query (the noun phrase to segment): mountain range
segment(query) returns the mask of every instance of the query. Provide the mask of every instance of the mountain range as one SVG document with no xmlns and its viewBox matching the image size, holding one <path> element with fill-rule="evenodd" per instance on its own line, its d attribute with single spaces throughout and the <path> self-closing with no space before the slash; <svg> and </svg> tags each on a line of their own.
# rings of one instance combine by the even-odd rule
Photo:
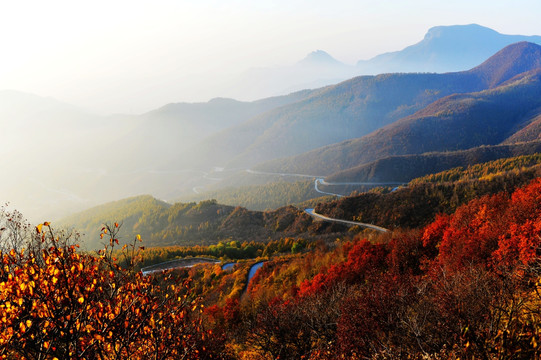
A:
<svg viewBox="0 0 541 360">
<path fill-rule="evenodd" d="M 447 76 L 460 77 L 473 77 L 478 85 L 486 90 L 471 92 L 458 92 L 441 98 L 414 113 L 366 135 L 320 148 L 292 158 L 277 161 L 259 166 L 259 170 L 267 171 L 329 174 L 390 156 L 459 150 L 485 145 L 495 145 L 500 143 L 530 139 L 519 136 L 518 132 L 528 126 L 530 130 L 535 129 L 541 109 L 541 46 L 525 42 L 509 45 L 477 67 L 467 72 L 443 74 Z M 417 74 L 418 79 L 428 75 Z"/>
<path fill-rule="evenodd" d="M 39 217 L 53 218 L 108 201 L 150 192 L 159 199 L 178 199 L 181 195 L 224 186 L 259 183 L 272 180 L 248 175 L 244 170 L 248 168 L 266 172 L 314 174 L 331 176 L 390 157 L 466 149 L 489 145 L 508 144 L 539 140 L 541 127 L 539 92 L 541 54 L 539 45 L 521 41 L 505 48 L 471 70 L 442 73 L 394 73 L 353 77 L 337 84 L 249 102 L 220 98 L 204 103 L 174 103 L 141 115 L 97 116 L 52 99 L 8 91 L 0 92 L 0 116 L 5 124 L 1 137 L 4 172 L 9 175 L 0 180 L 2 200 L 9 200 L 31 218 Z M 423 41 L 406 49 L 440 49 L 435 45 L 447 41 L 452 48 L 453 40 L 466 32 L 469 43 L 482 40 L 468 39 L 478 32 L 492 37 L 492 44 L 517 39 L 472 25 L 431 29 Z M 347 67 L 322 51 L 316 51 L 295 66 L 304 67 Z M 428 53 L 418 50 L 419 67 Z M 469 57 L 461 49 L 457 44 L 456 56 Z M 406 57 L 406 52 L 398 52 L 395 57 Z"/>
<path fill-rule="evenodd" d="M 14 91 L 0 91 L 0 117 L 4 128 L 0 135 L 3 172 L 8 175 L 0 178 L 0 200 L 24 212 L 25 216 L 38 221 L 62 216 L 114 199 L 118 199 L 143 193 L 151 193 L 160 198 L 169 198 L 178 195 L 176 184 L 182 183 L 186 177 L 202 173 L 195 169 L 170 168 L 170 164 L 183 156 L 183 151 L 214 132 L 247 120 L 270 109 L 301 100 L 312 92 L 308 90 L 248 103 L 229 99 L 214 99 L 206 103 L 183 103 L 169 104 L 151 112 L 136 116 L 129 115 L 98 116 L 57 100 Z"/>
<path fill-rule="evenodd" d="M 450 111 L 460 104 L 475 102 L 485 104 L 485 100 L 491 99 L 492 103 L 505 102 L 522 91 L 536 91 L 536 77 L 534 73 L 526 75 L 527 71 L 540 68 L 541 46 L 524 42 L 508 46 L 480 65 L 468 71 L 440 74 L 387 74 L 357 77 L 347 81 L 315 91 L 308 97 L 300 101 L 271 110 L 246 122 L 217 133 L 197 146 L 199 157 L 193 159 L 198 163 L 205 163 L 223 167 L 250 167 L 265 161 L 294 155 L 347 140 L 355 144 L 364 136 L 363 141 L 373 142 L 382 156 L 386 154 L 380 143 L 390 138 L 396 138 L 398 129 L 420 122 L 441 111 Z M 328 162 L 316 160 L 331 150 L 323 148 L 314 152 L 315 162 L 321 163 L 317 168 L 304 158 L 299 158 L 300 166 L 263 165 L 256 168 L 260 170 L 280 172 L 299 172 L 311 174 L 329 174 L 336 170 L 343 170 L 345 166 L 334 159 Z M 357 154 L 350 151 L 349 142 L 333 147 L 336 151 L 356 159 Z M 467 110 L 486 111 L 481 107 L 472 106 Z M 427 146 L 417 151 L 433 151 L 438 150 Z M 222 148 L 219 153 L 205 149 Z M 504 84 L 513 79 L 515 86 Z M 536 104 L 525 99 L 528 107 Z M 465 144 L 448 150 L 464 148 Z M 366 155 L 366 161 L 376 160 Z M 522 74 L 522 78 L 512 79 Z M 405 148 L 402 153 L 409 153 Z M 500 93 L 506 88 L 505 94 Z"/>
<path fill-rule="evenodd" d="M 384 53 L 367 60 L 361 60 L 356 64 L 361 74 L 374 74 L 388 72 L 455 72 L 472 68 L 506 46 L 515 43 L 524 41 L 541 44 L 541 36 L 506 35 L 485 27 L 475 24 L 467 25 L 437 26 L 430 29 L 421 41 L 399 51 Z"/>
<path fill-rule="evenodd" d="M 351 65 L 340 62 L 324 51 L 319 49 L 307 55 L 305 59 L 289 66 L 279 66 L 268 68 L 252 68 L 224 86 L 221 92 L 235 98 L 246 99 L 257 99 L 309 88 L 313 89 L 337 83 L 359 75 L 373 75 L 385 73 L 435 72 L 439 73 L 463 71 L 474 67 L 504 47 L 513 43 L 524 41 L 541 44 L 541 36 L 507 35 L 476 24 L 462 25 L 438 26 L 429 29 L 422 40 L 401 50 L 384 53 Z"/>
</svg>

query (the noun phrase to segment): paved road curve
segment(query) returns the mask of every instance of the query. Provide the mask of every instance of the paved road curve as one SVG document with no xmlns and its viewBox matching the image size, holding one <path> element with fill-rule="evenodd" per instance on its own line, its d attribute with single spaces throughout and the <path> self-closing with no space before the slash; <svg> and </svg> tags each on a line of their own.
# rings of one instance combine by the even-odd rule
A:
<svg viewBox="0 0 541 360">
<path fill-rule="evenodd" d="M 146 267 L 142 268 L 141 271 L 144 276 L 149 274 L 163 272 L 169 270 L 183 268 L 187 268 L 195 266 L 201 264 L 212 263 L 216 264 L 221 262 L 215 259 L 209 258 L 202 258 L 188 258 L 176 259 L 156 264 Z"/>
<path fill-rule="evenodd" d="M 315 180 L 314 187 L 316 192 L 323 194 L 329 195 L 333 195 L 338 197 L 342 197 L 347 196 L 342 194 L 327 192 L 323 191 L 318 188 L 318 184 L 328 186 L 342 186 L 346 185 L 363 186 L 397 186 L 404 185 L 404 183 L 394 182 L 335 182 L 326 182 L 323 178 L 319 178 Z M 392 190 L 394 191 L 399 188 L 396 187 Z"/>
<path fill-rule="evenodd" d="M 345 220 L 339 219 L 330 218 L 326 216 L 316 213 L 314 209 L 312 208 L 306 208 L 305 212 L 314 217 L 324 221 L 341 223 L 349 225 L 353 225 L 360 226 L 373 229 L 382 232 L 390 232 L 390 230 L 371 224 Z"/>
<path fill-rule="evenodd" d="M 317 175 L 298 174 L 294 173 L 282 173 L 266 172 L 248 169 L 244 170 L 250 174 L 261 175 L 278 176 L 287 177 L 291 177 L 312 178 L 320 178 L 323 176 Z"/>
<path fill-rule="evenodd" d="M 318 188 L 318 183 L 323 184 L 324 180 L 322 179 L 316 179 L 314 183 L 314 187 L 316 192 L 327 195 L 333 195 L 339 197 L 344 197 L 344 195 L 335 193 L 327 192 L 323 191 Z"/>
</svg>

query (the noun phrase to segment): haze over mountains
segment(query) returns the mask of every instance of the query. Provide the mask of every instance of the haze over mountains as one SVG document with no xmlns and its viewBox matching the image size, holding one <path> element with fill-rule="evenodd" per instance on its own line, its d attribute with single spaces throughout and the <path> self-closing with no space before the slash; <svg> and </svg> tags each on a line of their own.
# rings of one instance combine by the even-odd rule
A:
<svg viewBox="0 0 541 360">
<path fill-rule="evenodd" d="M 0 118 L 9 120 L 1 135 L 4 172 L 11 175 L 0 178 L 1 197 L 15 208 L 23 210 L 27 217 L 42 216 L 49 218 L 62 215 L 110 200 L 143 193 L 151 193 L 161 198 L 170 198 L 178 194 L 176 185 L 195 172 L 200 177 L 200 171 L 169 166 L 175 159 L 186 158 L 185 149 L 205 138 L 208 134 L 246 120 L 269 109 L 299 100 L 309 95 L 311 91 L 303 91 L 284 96 L 252 102 L 242 102 L 230 99 L 214 99 L 207 103 L 193 104 L 184 103 L 170 104 L 151 112 L 137 116 L 118 115 L 106 117 L 90 114 L 80 109 L 53 99 L 12 91 L 2 91 L 0 95 Z"/>
<path fill-rule="evenodd" d="M 524 41 L 541 44 L 541 36 L 506 35 L 476 24 L 469 25 L 437 26 L 429 29 L 423 40 L 400 51 L 385 53 L 368 60 L 358 61 L 357 66 L 363 74 L 373 74 L 387 72 L 445 72 L 458 71 L 474 67 L 504 47 L 513 43 Z"/>
<path fill-rule="evenodd" d="M 403 118 L 368 135 L 315 150 L 292 159 L 280 160 L 259 168 L 266 171 L 293 172 L 327 174 L 393 155 L 418 154 L 428 152 L 466 149 L 484 145 L 493 145 L 504 142 L 518 131 L 535 121 L 541 110 L 541 46 L 525 42 L 509 45 L 479 66 L 467 72 L 448 74 L 442 76 L 474 77 L 479 85 L 488 88 L 484 91 L 449 95 L 438 100 L 412 115 Z M 418 79 L 428 75 L 418 74 Z"/>
<path fill-rule="evenodd" d="M 5 172 L 14 175 L 1 179 L 2 197 L 29 217 L 58 217 L 104 202 L 141 194 L 151 194 L 158 198 L 169 200 L 220 186 L 255 183 L 268 180 L 249 176 L 244 170 L 252 167 L 265 171 L 328 175 L 392 156 L 464 149 L 485 145 L 509 144 L 539 139 L 541 51 L 537 44 L 522 42 L 505 48 L 479 66 L 460 72 L 439 74 L 423 73 L 402 73 L 355 77 L 338 84 L 250 102 L 221 98 L 204 103 L 182 103 L 170 104 L 138 116 L 97 116 L 51 99 L 13 92 L 0 92 L 0 117 L 11 120 L 2 135 Z M 422 42 L 390 55 L 380 57 L 381 64 L 417 62 L 419 69 L 431 69 L 427 59 L 444 67 L 444 49 L 455 47 L 445 58 L 474 58 L 508 41 L 525 38 L 541 42 L 538 37 L 511 37 L 475 25 L 432 28 Z M 342 64 L 323 51 L 316 51 L 295 66 L 340 69 L 345 73 L 355 67 Z M 472 44 L 484 41 L 492 45 L 476 47 Z"/>
<path fill-rule="evenodd" d="M 297 91 L 303 89 L 313 89 L 336 83 L 360 74 L 356 66 L 342 63 L 323 50 L 317 50 L 310 53 L 303 59 L 292 65 L 272 68 L 253 68 L 246 71 L 223 87 L 223 92 L 234 98 L 247 99 L 251 100 Z"/>
<path fill-rule="evenodd" d="M 476 66 L 507 45 L 523 41 L 541 44 L 541 36 L 506 35 L 476 24 L 468 25 L 438 26 L 430 28 L 422 40 L 401 50 L 382 54 L 366 60 L 360 60 L 355 64 L 344 64 L 322 50 L 314 51 L 301 61 L 290 66 L 250 69 L 223 88 L 223 93 L 235 98 L 244 99 L 256 99 L 308 88 L 316 88 L 336 83 L 357 76 L 401 72 L 435 72 L 440 73 L 465 70 Z"/>
<path fill-rule="evenodd" d="M 540 35 L 541 0 L 512 3 L 462 0 L 452 2 L 347 0 L 327 1 L 93 1 L 91 5 L 69 0 L 5 2 L 0 6 L 3 53 L 0 62 L 0 358 L 128 360 L 222 359 L 493 359 L 541 359 L 541 43 L 541 37 L 508 34 Z M 477 20 L 501 32 L 477 25 Z"/>
<path fill-rule="evenodd" d="M 537 69 L 540 65 L 539 46 L 531 43 L 520 43 L 505 49 L 474 69 L 456 73 L 434 74 L 388 74 L 358 77 L 320 90 L 306 99 L 268 112 L 247 122 L 217 134 L 207 140 L 198 147 L 204 149 L 213 144 L 225 149 L 218 154 L 208 154 L 208 158 L 200 159 L 203 162 L 215 161 L 216 166 L 241 167 L 249 167 L 263 161 L 290 155 L 294 155 L 324 145 L 333 144 L 346 139 L 359 138 L 396 121 L 411 115 L 439 99 L 450 95 L 476 92 L 495 87 L 528 70 Z M 343 167 L 333 161 L 308 170 L 309 165 L 305 161 L 304 168 L 296 168 L 303 173 L 322 174 L 318 169 L 325 167 L 334 166 L 337 170 Z M 289 167 L 260 167 L 264 170 L 274 169 L 278 172 L 298 172 Z M 371 136 L 381 139 L 379 133 Z M 329 170 L 322 172 L 329 174 Z"/>
</svg>

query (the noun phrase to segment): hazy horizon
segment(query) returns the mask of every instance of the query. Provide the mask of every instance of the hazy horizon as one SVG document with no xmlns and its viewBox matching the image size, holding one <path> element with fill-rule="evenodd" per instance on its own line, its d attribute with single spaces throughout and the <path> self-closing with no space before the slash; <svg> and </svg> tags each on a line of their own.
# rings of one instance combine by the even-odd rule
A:
<svg viewBox="0 0 541 360">
<path fill-rule="evenodd" d="M 0 61 L 0 147 L 4 176 L 0 180 L 0 205 L 6 202 L 33 221 L 52 220 L 107 202 L 145 193 L 171 202 L 213 187 L 258 183 L 259 179 L 246 179 L 244 170 L 278 157 L 292 156 L 330 144 L 362 136 L 419 108 L 420 103 L 407 100 L 410 93 L 392 97 L 402 105 L 377 108 L 388 97 L 364 85 L 354 91 L 361 98 L 371 98 L 375 101 L 351 101 L 357 97 L 341 96 L 321 87 L 364 74 L 387 72 L 450 72 L 471 69 L 514 41 L 531 41 L 541 45 L 541 37 L 503 36 L 476 26 L 460 26 L 433 32 L 422 42 L 429 29 L 439 26 L 477 24 L 505 35 L 541 35 L 536 14 L 541 13 L 541 4 L 530 0 L 511 5 L 503 1 L 460 2 L 449 3 L 420 0 L 409 2 L 339 0 L 335 2 L 296 0 L 252 3 L 244 0 L 188 2 L 168 0 L 153 2 L 101 1 L 86 3 L 58 0 L 43 2 L 31 0 L 0 4 L 0 28 L 4 53 Z M 171 106 L 139 116 L 170 103 L 206 102 L 215 97 L 251 100 L 319 88 L 257 102 L 216 101 L 209 103 Z M 401 50 L 397 58 L 386 56 L 355 66 L 358 61 Z M 423 88 L 421 99 L 429 100 L 441 92 Z M 316 50 L 322 50 L 338 61 L 319 53 L 301 61 Z M 349 81 L 335 88 L 349 93 Z M 381 114 L 390 111 L 388 119 L 381 119 Z"/>
<path fill-rule="evenodd" d="M 455 2 L 451 3 L 417 0 L 409 3 L 365 0 L 327 3 L 323 1 L 281 1 L 258 3 L 243 1 L 209 1 L 194 3 L 183 1 L 134 2 L 120 1 L 112 2 L 98 1 L 87 4 L 67 1 L 40 2 L 36 1 L 11 2 L 0 5 L 4 55 L 0 63 L 0 90 L 10 89 L 53 98 L 99 114 L 125 113 L 139 114 L 171 102 L 201 102 L 216 97 L 233 97 L 228 84 L 249 69 L 293 65 L 309 53 L 318 49 L 324 50 L 341 62 L 351 65 L 385 52 L 400 50 L 421 40 L 428 29 L 434 26 L 477 23 L 505 34 L 535 35 L 540 33 L 536 16 L 541 10 L 541 4 L 534 1 L 522 1 L 520 6 L 503 1 Z M 239 100 L 254 100 L 254 98 L 240 98 L 233 96 Z"/>
</svg>

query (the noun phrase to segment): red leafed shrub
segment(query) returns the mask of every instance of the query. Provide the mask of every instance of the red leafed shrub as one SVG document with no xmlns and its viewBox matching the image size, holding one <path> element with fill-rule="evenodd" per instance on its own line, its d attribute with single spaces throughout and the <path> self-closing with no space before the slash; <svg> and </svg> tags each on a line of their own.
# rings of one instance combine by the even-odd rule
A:
<svg viewBox="0 0 541 360">
<path fill-rule="evenodd" d="M 541 179 L 535 179 L 529 184 L 515 191 L 510 198 L 503 193 L 495 195 L 482 197 L 462 206 L 451 216 L 441 215 L 437 217 L 435 221 L 424 228 L 422 239 L 427 254 L 438 252 L 436 265 L 445 267 L 449 271 L 456 271 L 467 266 L 478 265 L 497 267 L 503 266 L 507 267 L 519 264 L 527 264 L 533 261 L 540 255 L 541 233 Z"/>
<path fill-rule="evenodd" d="M 426 252 L 426 248 L 424 247 L 419 235 L 419 231 L 398 231 L 393 234 L 393 238 L 387 243 L 388 253 L 387 257 L 388 271 L 393 274 L 419 274 L 421 270 L 421 262 L 427 257 Z"/>
<path fill-rule="evenodd" d="M 387 250 L 383 244 L 372 244 L 366 240 L 362 240 L 353 244 L 348 253 L 346 261 L 338 264 L 332 265 L 328 270 L 320 272 L 313 279 L 304 281 L 300 286 L 299 295 L 302 297 L 323 291 L 331 288 L 339 283 L 353 284 L 362 282 L 368 275 L 382 271 L 386 265 Z"/>
<path fill-rule="evenodd" d="M 500 263 L 508 266 L 514 264 L 518 260 L 524 264 L 532 263 L 540 254 L 541 234 L 541 179 L 536 179 L 526 186 L 514 192 L 505 216 L 510 224 L 508 228 L 500 237 L 499 242 L 499 248 L 495 253 L 495 260 Z"/>
<path fill-rule="evenodd" d="M 445 232 L 449 226 L 450 216 L 443 214 L 439 214 L 432 223 L 428 225 L 424 228 L 422 237 L 423 245 L 431 255 L 436 256 L 438 251 L 437 247 L 442 240 Z"/>
<path fill-rule="evenodd" d="M 502 194 L 491 196 L 487 196 L 476 199 L 465 205 L 460 207 L 451 218 L 448 227 L 445 231 L 439 247 L 439 260 L 442 265 L 451 270 L 457 270 L 462 268 L 471 264 L 481 264 L 486 263 L 493 253 L 498 247 L 498 240 L 500 236 L 506 229 L 508 225 L 507 219 L 504 216 L 508 203 L 507 197 Z"/>
<path fill-rule="evenodd" d="M 408 337 L 409 325 L 409 309 L 416 301 L 417 293 L 407 277 L 398 277 L 387 275 L 382 275 L 370 281 L 351 296 L 344 300 L 337 326 L 336 357 L 345 358 L 370 358 L 370 355 L 391 347 L 395 353 L 395 358 L 400 358 L 405 355 L 408 344 L 404 340 Z"/>
</svg>

